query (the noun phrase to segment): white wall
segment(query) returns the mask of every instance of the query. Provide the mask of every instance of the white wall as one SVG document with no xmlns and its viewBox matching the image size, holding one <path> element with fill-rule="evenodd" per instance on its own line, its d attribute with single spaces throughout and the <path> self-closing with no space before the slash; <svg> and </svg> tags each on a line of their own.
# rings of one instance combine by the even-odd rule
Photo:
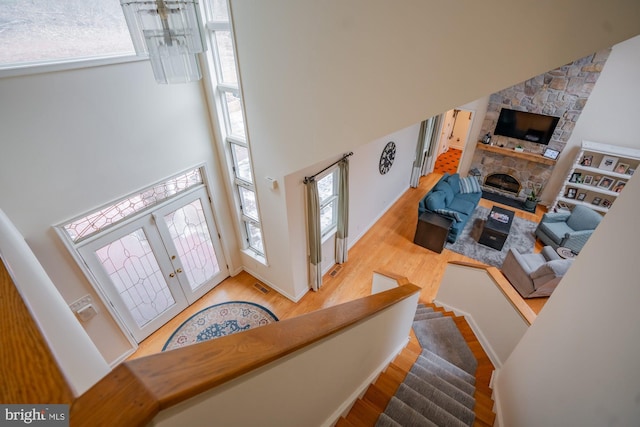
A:
<svg viewBox="0 0 640 427">
<path fill-rule="evenodd" d="M 636 362 L 640 359 L 637 307 L 640 303 L 640 264 L 637 258 L 637 243 L 640 239 L 640 228 L 636 225 L 640 204 L 640 181 L 635 175 L 618 198 L 546 305 L 498 374 L 494 389 L 502 409 L 502 426 L 605 426 L 637 426 L 640 419 L 639 395 L 640 373 Z M 573 139 L 589 139 L 627 146 L 640 146 L 636 122 L 640 92 L 637 77 L 640 73 L 640 36 L 615 47 L 575 129 Z"/>
<path fill-rule="evenodd" d="M 0 209 L 0 255 L 19 293 L 46 341 L 59 368 L 75 396 L 80 396 L 110 371 L 107 364 L 78 321 L 67 307 L 66 303 L 14 225 L 4 212 Z M 23 387 L 29 386 L 23 383 Z"/>
<path fill-rule="evenodd" d="M 261 278 L 295 299 L 306 285 L 305 241 L 301 229 L 299 191 L 289 185 L 288 178 L 321 162 L 337 159 L 343 153 L 433 116 L 603 48 L 640 32 L 640 24 L 630 17 L 640 6 L 631 0 L 622 0 L 606 5 L 571 0 L 560 7 L 548 0 L 533 7 L 504 0 L 490 6 L 476 2 L 426 2 L 415 0 L 400 3 L 381 0 L 367 0 L 318 2 L 313 0 L 256 2 L 231 0 L 231 6 L 251 149 L 269 266 L 254 264 L 251 269 Z M 266 176 L 286 177 L 284 190 L 271 191 L 264 180 Z M 545 21 L 545 32 L 521 32 L 522 24 Z M 452 69 L 469 77 L 461 79 Z M 498 37 L 493 29 L 498 29 L 505 37 Z"/>
<path fill-rule="evenodd" d="M 97 301 L 98 297 L 51 227 L 197 164 L 205 163 L 210 172 L 217 169 L 215 153 L 203 91 L 199 84 L 177 85 L 159 85 L 155 83 L 148 61 L 0 79 L 0 127 L 2 131 L 0 165 L 0 206 L 21 232 L 68 304 L 89 293 Z M 97 302 L 99 314 L 84 325 L 106 360 L 111 363 L 119 358 L 131 347 L 102 304 Z M 239 265 L 234 234 L 225 232 L 230 229 L 225 192 L 212 179 L 214 202 L 221 232 L 232 261 Z"/>
<path fill-rule="evenodd" d="M 491 3 L 408 0 L 400 3 L 383 0 L 356 0 L 352 1 L 274 0 L 267 2 L 231 0 L 246 113 L 254 157 L 263 159 L 267 165 L 285 175 L 354 147 L 514 84 L 638 34 L 640 6 L 635 0 L 620 0 L 606 3 L 566 0 L 561 8 L 552 0 L 538 1 L 535 6 L 503 0 Z M 533 23 L 544 23 L 544 31 L 521 31 Z M 257 165 L 259 175 L 266 171 Z"/>
<path fill-rule="evenodd" d="M 519 312 L 504 295 L 502 291 L 486 269 L 453 264 L 448 264 L 436 295 L 434 302 L 466 318 L 490 359 L 496 368 L 502 366 L 527 330 L 529 325 Z"/>
<path fill-rule="evenodd" d="M 350 159 L 349 246 L 353 245 L 409 187 L 412 163 L 414 159 L 419 129 L 419 123 L 355 148 Z M 312 175 L 338 159 L 345 151 L 338 155 L 284 177 L 284 192 L 286 200 L 286 212 L 275 218 L 264 217 L 266 238 L 271 248 L 276 247 L 268 252 L 269 260 L 275 265 L 285 265 L 291 267 L 293 287 L 284 290 L 290 298 L 297 300 L 308 291 L 308 265 L 306 232 L 305 189 L 302 182 L 305 176 Z M 396 157 L 393 165 L 387 174 L 381 175 L 378 170 L 380 156 L 384 147 L 390 140 L 396 143 Z M 289 235 L 289 241 L 285 241 L 275 231 Z M 277 289 L 283 289 L 282 281 L 271 284 Z M 330 265 L 334 262 L 327 255 L 326 263 Z M 323 247 L 331 245 L 334 239 L 330 239 Z M 326 268 L 325 257 L 323 252 L 323 268 Z"/>
</svg>

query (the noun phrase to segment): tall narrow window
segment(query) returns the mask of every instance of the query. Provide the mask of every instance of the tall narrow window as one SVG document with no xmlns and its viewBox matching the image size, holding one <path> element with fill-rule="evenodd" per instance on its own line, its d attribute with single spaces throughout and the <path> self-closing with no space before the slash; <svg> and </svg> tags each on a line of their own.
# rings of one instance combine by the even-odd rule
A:
<svg viewBox="0 0 640 427">
<path fill-rule="evenodd" d="M 339 169 L 335 168 L 332 172 L 317 180 L 318 192 L 320 204 L 320 218 L 321 236 L 324 237 L 336 230 L 337 223 L 338 201 L 338 177 Z"/>
<path fill-rule="evenodd" d="M 261 221 L 252 168 L 250 148 L 245 125 L 244 113 L 237 69 L 233 35 L 228 10 L 227 0 L 209 0 L 205 2 L 206 7 L 207 25 L 212 48 L 208 54 L 209 66 L 214 72 L 211 73 L 216 101 L 216 113 L 220 127 L 219 131 L 223 138 L 228 161 L 231 165 L 230 170 L 235 196 L 236 206 L 246 248 L 263 260 L 265 256 Z"/>
</svg>

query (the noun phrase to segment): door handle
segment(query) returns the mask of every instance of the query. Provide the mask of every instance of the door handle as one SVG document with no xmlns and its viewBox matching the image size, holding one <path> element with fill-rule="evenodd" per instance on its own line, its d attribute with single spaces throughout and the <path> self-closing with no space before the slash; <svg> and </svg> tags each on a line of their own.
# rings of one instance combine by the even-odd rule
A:
<svg viewBox="0 0 640 427">
<path fill-rule="evenodd" d="M 175 271 L 178 273 L 182 273 L 184 271 L 180 268 L 179 268 Z"/>
<path fill-rule="evenodd" d="M 173 272 L 169 274 L 170 279 L 171 278 L 175 277 L 175 272 L 174 274 Z"/>
</svg>

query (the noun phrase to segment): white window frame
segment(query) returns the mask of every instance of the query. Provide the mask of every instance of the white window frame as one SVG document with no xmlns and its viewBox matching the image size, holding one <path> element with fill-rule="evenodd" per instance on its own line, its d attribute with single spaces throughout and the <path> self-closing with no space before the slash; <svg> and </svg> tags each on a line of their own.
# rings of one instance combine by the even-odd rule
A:
<svg viewBox="0 0 640 427">
<path fill-rule="evenodd" d="M 114 52 L 107 55 L 96 52 L 88 56 L 71 56 L 62 58 L 34 60 L 27 62 L 12 62 L 0 63 L 0 78 L 20 76 L 63 71 L 122 63 L 137 61 L 147 60 L 147 58 L 137 56 L 132 43 L 130 51 Z M 124 17 L 122 14 L 122 19 L 123 27 L 127 28 Z"/>
<path fill-rule="evenodd" d="M 316 184 L 319 188 L 320 181 L 331 175 L 333 176 L 333 190 L 331 195 L 324 200 L 320 200 L 319 213 L 320 218 L 322 210 L 327 206 L 333 203 L 333 219 L 331 223 L 323 228 L 321 228 L 321 238 L 324 242 L 326 239 L 337 231 L 338 202 L 339 192 L 339 175 L 340 171 L 338 167 L 335 167 L 330 169 L 319 177 L 316 177 Z"/>
<path fill-rule="evenodd" d="M 235 41 L 231 21 L 211 21 L 211 0 L 204 0 L 203 4 L 204 10 L 203 16 L 208 20 L 206 24 L 208 42 L 211 48 L 206 53 L 206 63 L 211 92 L 216 107 L 214 113 L 220 138 L 228 168 L 229 181 L 232 186 L 237 218 L 243 243 L 243 252 L 266 265 L 267 259 L 258 198 L 255 183 L 255 176 L 251 159 L 250 143 L 246 126 L 246 113 L 244 107 L 240 78 L 238 71 L 237 54 L 235 50 Z M 237 83 L 222 82 L 222 67 L 215 37 L 215 31 L 228 31 L 232 40 Z M 233 134 L 225 94 L 232 93 L 240 99 L 242 117 L 244 128 L 244 135 Z M 238 176 L 232 144 L 236 144 L 247 148 L 252 182 L 248 181 Z M 255 196 L 258 219 L 246 215 L 243 210 L 240 188 L 253 192 Z M 253 244 L 251 238 L 251 227 L 256 227 L 260 231 L 259 247 Z M 229 5 L 227 0 L 227 10 L 229 10 Z"/>
</svg>

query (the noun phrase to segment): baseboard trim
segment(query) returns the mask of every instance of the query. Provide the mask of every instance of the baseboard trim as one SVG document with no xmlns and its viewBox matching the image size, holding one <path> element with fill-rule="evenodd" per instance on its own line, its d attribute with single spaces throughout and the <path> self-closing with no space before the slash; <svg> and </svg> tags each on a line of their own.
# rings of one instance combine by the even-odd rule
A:
<svg viewBox="0 0 640 427">
<path fill-rule="evenodd" d="M 436 299 L 433 302 L 438 305 L 444 307 L 446 310 L 454 312 L 458 316 L 463 316 L 476 336 L 482 347 L 494 366 L 496 370 L 502 367 L 502 362 L 497 355 L 495 351 L 486 337 L 475 321 L 472 315 L 466 312 Z"/>
<path fill-rule="evenodd" d="M 339 418 L 348 414 L 355 402 L 365 394 L 369 386 L 375 382 L 378 377 L 386 368 L 403 350 L 409 342 L 409 336 L 407 340 L 388 357 L 384 362 L 380 364 L 368 378 L 364 380 L 362 384 L 350 395 L 348 399 L 333 412 L 321 425 L 321 427 L 331 427 L 335 425 Z"/>
</svg>

